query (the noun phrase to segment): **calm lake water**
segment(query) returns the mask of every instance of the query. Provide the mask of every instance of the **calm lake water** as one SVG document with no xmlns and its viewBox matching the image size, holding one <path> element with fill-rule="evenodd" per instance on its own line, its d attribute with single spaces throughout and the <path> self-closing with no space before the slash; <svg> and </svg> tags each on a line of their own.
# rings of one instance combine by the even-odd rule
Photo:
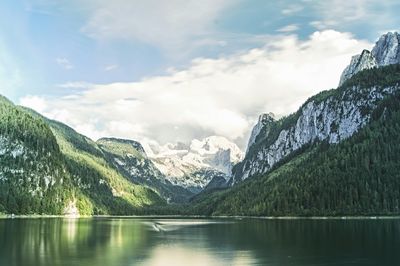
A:
<svg viewBox="0 0 400 266">
<path fill-rule="evenodd" d="M 0 219 L 0 265 L 22 265 L 26 266 L 35 265 L 55 266 L 62 265 L 92 266 L 103 265 L 171 265 L 175 266 L 218 265 L 400 265 L 400 220 L 273 220 L 251 219 L 153 219 L 123 218 L 85 218 L 77 219 L 55 218 L 42 218 L 38 219 Z"/>
</svg>

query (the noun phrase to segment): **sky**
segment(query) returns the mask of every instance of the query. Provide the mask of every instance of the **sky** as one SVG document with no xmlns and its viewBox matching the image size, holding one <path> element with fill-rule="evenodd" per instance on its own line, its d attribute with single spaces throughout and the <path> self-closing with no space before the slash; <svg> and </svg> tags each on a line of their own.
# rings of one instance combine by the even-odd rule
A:
<svg viewBox="0 0 400 266">
<path fill-rule="evenodd" d="M 394 0 L 271 1 L 257 0 L 146 0 L 1 0 L 0 5 L 0 93 L 16 103 L 32 108 L 50 118 L 61 121 L 93 139 L 108 136 L 133 139 L 143 142 L 164 144 L 168 142 L 187 142 L 213 135 L 225 136 L 244 149 L 252 127 L 261 113 L 272 112 L 279 118 L 294 112 L 306 99 L 319 91 L 336 87 L 343 69 L 349 63 L 351 56 L 371 48 L 381 34 L 400 29 L 400 1 Z"/>
</svg>

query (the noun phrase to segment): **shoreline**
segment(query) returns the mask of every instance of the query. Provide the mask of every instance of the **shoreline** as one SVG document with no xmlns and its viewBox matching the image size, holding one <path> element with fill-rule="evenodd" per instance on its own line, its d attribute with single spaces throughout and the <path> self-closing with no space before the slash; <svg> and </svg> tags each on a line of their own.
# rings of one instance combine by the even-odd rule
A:
<svg viewBox="0 0 400 266">
<path fill-rule="evenodd" d="M 192 215 L 194 216 L 186 215 L 119 215 L 83 215 L 79 216 L 57 215 L 39 215 L 35 214 L 29 215 L 20 215 L 0 214 L 0 219 L 23 219 L 46 218 L 52 218 L 75 219 L 94 219 L 99 218 L 140 219 L 147 219 L 145 218 L 156 219 L 158 218 L 163 219 L 235 219 L 239 220 L 246 219 L 274 220 L 393 220 L 400 219 L 400 215 L 395 215 L 367 216 L 301 216 L 212 216 Z"/>
</svg>

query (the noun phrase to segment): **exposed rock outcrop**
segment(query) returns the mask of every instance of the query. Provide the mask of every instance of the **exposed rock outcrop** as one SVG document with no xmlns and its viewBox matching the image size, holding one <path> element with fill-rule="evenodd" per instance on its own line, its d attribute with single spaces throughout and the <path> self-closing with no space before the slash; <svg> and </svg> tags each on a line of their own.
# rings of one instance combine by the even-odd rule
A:
<svg viewBox="0 0 400 266">
<path fill-rule="evenodd" d="M 400 90 L 399 86 L 382 88 L 383 87 L 365 88 L 356 87 L 349 88 L 331 96 L 327 95 L 322 101 L 317 97 L 313 97 L 302 106 L 299 111 L 288 118 L 278 121 L 272 133 L 264 129 L 264 139 L 249 146 L 249 148 L 244 160 L 235 166 L 232 177 L 230 181 L 231 185 L 252 176 L 266 173 L 272 167 L 286 156 L 315 141 L 327 141 L 330 143 L 337 143 L 350 137 L 368 122 L 371 114 L 378 102 L 388 95 Z M 262 128 L 259 132 L 263 132 Z"/>
<path fill-rule="evenodd" d="M 382 35 L 376 43 L 371 52 L 365 49 L 360 55 L 356 55 L 352 57 L 350 64 L 346 67 L 342 74 L 340 79 L 339 86 L 341 85 L 355 74 L 365 69 L 370 69 L 374 67 L 378 67 L 393 64 L 400 64 L 400 34 L 396 32 L 389 32 L 389 33 Z"/>
<path fill-rule="evenodd" d="M 248 143 L 246 153 L 247 153 L 249 149 L 253 144 L 257 142 L 257 138 L 263 130 L 263 135 L 267 135 L 270 128 L 269 124 L 270 125 L 275 122 L 275 117 L 273 113 L 266 113 L 261 115 L 260 115 L 257 123 L 252 130 Z"/>
</svg>

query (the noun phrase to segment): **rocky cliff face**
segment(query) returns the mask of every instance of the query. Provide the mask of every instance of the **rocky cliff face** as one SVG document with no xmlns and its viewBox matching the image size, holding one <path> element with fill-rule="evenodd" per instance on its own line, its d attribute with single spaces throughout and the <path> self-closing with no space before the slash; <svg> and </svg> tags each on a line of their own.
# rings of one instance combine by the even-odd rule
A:
<svg viewBox="0 0 400 266">
<path fill-rule="evenodd" d="M 264 135 L 268 135 L 268 131 L 269 131 L 271 127 L 269 126 L 272 125 L 275 121 L 275 117 L 273 113 L 268 113 L 260 115 L 257 123 L 252 130 L 248 143 L 247 147 L 246 152 L 247 153 L 252 145 L 256 143 L 260 135 L 261 132 L 263 136 Z"/>
<path fill-rule="evenodd" d="M 400 34 L 396 32 L 389 32 L 389 33 L 382 35 L 372 50 L 372 54 L 376 59 L 379 66 L 383 66 L 393 64 L 400 64 Z"/>
<path fill-rule="evenodd" d="M 339 84 L 339 86 L 341 85 L 355 74 L 365 69 L 370 69 L 378 66 L 378 64 L 375 58 L 371 53 L 370 51 L 366 50 L 365 50 L 359 55 L 357 55 L 353 56 L 350 63 L 345 69 L 342 73 Z"/>
<path fill-rule="evenodd" d="M 314 97 L 309 100 L 300 108 L 298 112 L 286 118 L 277 121 L 270 130 L 265 130 L 263 134 L 263 139 L 249 146 L 249 148 L 244 160 L 235 167 L 229 184 L 234 184 L 248 177 L 265 173 L 278 162 L 290 154 L 315 141 L 327 141 L 330 143 L 337 143 L 350 137 L 368 122 L 373 111 L 380 100 L 400 90 L 399 85 L 390 87 L 382 87 L 378 86 L 371 88 L 364 88 L 357 86 L 340 90 L 328 91 Z"/>
<path fill-rule="evenodd" d="M 355 74 L 365 69 L 370 69 L 376 67 L 384 66 L 392 64 L 400 64 L 400 34 L 396 33 L 389 32 L 389 33 L 382 35 L 376 43 L 371 52 L 365 49 L 360 55 L 353 56 L 349 65 L 345 69 L 342 74 L 340 79 L 339 86 L 341 85 Z"/>
</svg>

